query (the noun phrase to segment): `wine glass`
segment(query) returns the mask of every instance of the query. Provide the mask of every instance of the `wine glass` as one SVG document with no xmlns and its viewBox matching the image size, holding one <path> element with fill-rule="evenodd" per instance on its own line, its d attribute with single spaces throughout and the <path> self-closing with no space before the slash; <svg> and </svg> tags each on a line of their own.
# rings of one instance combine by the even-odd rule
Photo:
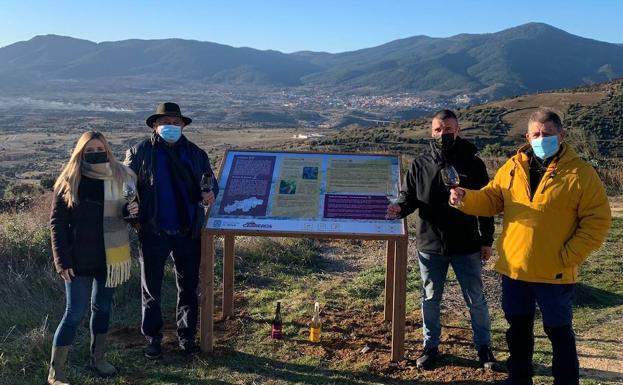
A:
<svg viewBox="0 0 623 385">
<path fill-rule="evenodd" d="M 201 192 L 211 192 L 213 189 L 214 175 L 211 173 L 204 173 L 201 178 L 200 184 Z M 202 202 L 201 204 L 205 207 L 209 206 Z"/>
<path fill-rule="evenodd" d="M 396 204 L 400 203 L 400 199 L 401 197 L 400 192 L 400 188 L 398 183 L 396 183 L 391 190 L 387 192 L 386 197 L 388 200 L 390 204 Z"/>
<path fill-rule="evenodd" d="M 122 188 L 122 192 L 123 196 L 127 203 L 131 203 L 135 200 L 137 195 L 136 191 L 136 187 L 133 182 L 129 181 L 125 181 L 127 182 L 124 182 Z M 137 216 L 132 214 L 129 214 L 126 218 L 133 219 L 137 218 Z"/>
<path fill-rule="evenodd" d="M 447 165 L 441 169 L 441 175 L 444 185 L 450 189 L 454 188 L 459 187 L 460 181 L 460 177 L 458 173 L 455 168 L 451 165 Z"/>
<path fill-rule="evenodd" d="M 213 188 L 214 176 L 212 173 L 204 173 L 201 178 L 200 185 L 202 192 L 208 192 L 212 191 Z"/>
<path fill-rule="evenodd" d="M 403 202 L 399 185 L 400 184 L 396 183 L 391 190 L 386 193 L 386 198 L 388 201 L 388 211 L 384 219 L 392 220 L 400 218 L 397 214 L 390 213 L 389 209 L 389 205 L 394 205 L 399 204 Z"/>
<path fill-rule="evenodd" d="M 451 190 L 451 189 L 459 187 L 460 183 L 460 177 L 458 173 L 452 165 L 448 165 L 441 170 L 441 176 L 444 184 L 447 188 Z M 456 207 L 462 207 L 464 202 L 460 201 L 456 203 Z"/>
</svg>

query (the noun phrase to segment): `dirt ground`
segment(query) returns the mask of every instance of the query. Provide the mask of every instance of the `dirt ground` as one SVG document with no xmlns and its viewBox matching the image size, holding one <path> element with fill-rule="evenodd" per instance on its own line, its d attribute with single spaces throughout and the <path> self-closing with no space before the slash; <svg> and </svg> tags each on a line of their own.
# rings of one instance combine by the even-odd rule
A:
<svg viewBox="0 0 623 385">
<path fill-rule="evenodd" d="M 615 198 L 610 198 L 610 203 L 612 216 L 615 217 L 623 217 L 623 197 L 617 197 Z"/>
<path fill-rule="evenodd" d="M 441 359 L 435 370 L 425 371 L 416 368 L 416 359 L 422 353 L 421 317 L 418 311 L 407 313 L 406 328 L 405 359 L 398 363 L 391 362 L 391 322 L 384 322 L 382 313 L 373 309 L 371 305 L 359 310 L 339 309 L 326 306 L 322 309 L 323 328 L 321 342 L 315 344 L 307 341 L 307 318 L 296 319 L 291 322 L 299 327 L 298 335 L 290 339 L 291 356 L 319 358 L 325 366 L 332 369 L 349 368 L 363 368 L 370 374 L 381 378 L 449 383 L 455 380 L 466 380 L 486 384 L 505 378 L 505 374 L 479 368 L 476 352 L 472 345 L 472 333 L 470 328 L 455 326 L 450 320 L 469 318 L 458 285 L 448 285 L 444 298 L 445 308 L 442 312 Z M 383 261 L 385 249 L 384 242 L 335 241 L 322 244 L 322 255 L 328 259 L 341 259 L 349 266 L 345 271 L 333 273 L 342 276 L 377 265 Z M 267 321 L 253 316 L 248 311 L 243 291 L 235 294 L 235 317 L 220 321 L 220 310 L 216 308 L 215 329 L 215 355 L 228 354 L 247 326 Z M 146 343 L 138 328 L 125 328 L 112 331 L 112 338 L 127 349 L 140 351 Z M 163 346 L 165 351 L 177 351 L 174 324 L 167 324 L 164 331 Z M 495 285 L 495 278 L 492 276 L 484 281 L 486 286 Z M 165 356 L 164 360 L 173 360 L 177 358 Z M 367 346 L 368 351 L 362 354 L 362 349 Z M 357 254 L 357 259 L 348 257 Z"/>
<path fill-rule="evenodd" d="M 398 363 L 391 363 L 391 324 L 383 321 L 382 315 L 365 309 L 361 312 L 345 311 L 327 308 L 323 309 L 323 326 L 321 343 L 311 343 L 306 340 L 307 330 L 302 326 L 298 338 L 294 339 L 296 355 L 321 358 L 328 368 L 365 367 L 372 375 L 403 380 L 419 380 L 447 382 L 458 379 L 489 383 L 505 378 L 505 374 L 478 368 L 475 351 L 471 347 L 471 330 L 457 327 L 444 327 L 441 338 L 443 347 L 441 360 L 436 370 L 424 371 L 416 368 L 415 360 L 420 354 L 422 349 L 419 342 L 407 339 L 405 360 Z M 259 321 L 251 319 L 244 311 L 238 311 L 235 317 L 215 322 L 215 355 L 227 353 L 230 349 L 230 340 L 236 337 L 245 323 Z M 126 327 L 112 332 L 110 338 L 127 349 L 140 351 L 146 343 L 138 328 Z M 177 342 L 173 325 L 169 324 L 164 329 L 163 349 L 170 352 L 177 350 Z M 418 314 L 407 318 L 407 329 L 419 329 L 422 323 Z M 162 364 L 173 363 L 179 359 L 178 355 L 164 354 Z M 308 319 L 301 319 L 294 322 L 305 325 Z M 362 349 L 367 346 L 369 350 L 362 354 Z"/>
<path fill-rule="evenodd" d="M 422 352 L 421 317 L 418 309 L 407 313 L 406 328 L 405 360 L 398 363 L 391 363 L 391 323 L 384 321 L 382 313 L 370 305 L 361 309 L 354 310 L 325 306 L 322 311 L 323 329 L 321 342 L 315 344 L 307 341 L 307 328 L 308 318 L 298 318 L 290 321 L 298 327 L 298 335 L 288 337 L 289 356 L 280 358 L 286 361 L 291 357 L 314 357 L 322 360 L 324 366 L 338 370 L 342 368 L 356 368 L 364 370 L 377 378 L 424 382 L 451 383 L 455 381 L 469 381 L 474 383 L 491 384 L 506 377 L 505 373 L 478 368 L 477 354 L 472 346 L 472 332 L 468 325 L 469 316 L 458 285 L 454 282 L 448 282 L 444 295 L 444 307 L 442 311 L 441 361 L 433 371 L 424 371 L 416 368 L 415 360 Z M 343 261 L 344 271 L 331 271 L 338 277 L 347 277 L 372 267 L 384 264 L 385 246 L 384 242 L 342 241 L 332 241 L 321 244 L 320 250 L 327 263 L 336 260 Z M 598 329 L 606 326 L 599 325 L 594 328 L 577 333 L 582 377 L 607 382 L 623 381 L 623 352 L 606 355 L 589 342 L 600 340 L 605 334 Z M 205 356 L 208 363 L 213 356 L 227 358 L 239 341 L 240 336 L 252 325 L 267 321 L 251 314 L 243 291 L 235 293 L 235 317 L 220 321 L 220 310 L 216 308 L 215 337 L 215 351 L 212 356 Z M 493 260 L 483 269 L 483 280 L 490 309 L 500 309 L 499 275 L 493 271 Z M 113 340 L 129 349 L 140 351 L 145 342 L 138 328 L 123 328 L 112 332 Z M 165 350 L 173 351 L 177 350 L 174 324 L 166 324 L 163 342 Z M 497 358 L 503 362 L 507 354 L 503 336 L 505 326 L 497 325 L 495 332 L 499 336 L 494 351 Z M 611 201 L 614 215 L 623 216 L 623 199 L 619 198 Z M 545 362 L 536 369 L 538 374 L 548 376 L 550 362 Z M 622 346 L 623 340 L 605 341 L 611 346 Z M 409 266 L 418 264 L 411 252 Z M 538 334 L 537 339 L 544 341 L 549 346 L 545 336 Z M 175 364 L 176 357 L 164 357 Z M 410 242 L 410 249 L 415 250 L 414 240 Z M 217 290 L 217 308 L 220 303 Z M 361 352 L 367 346 L 367 352 Z"/>
</svg>

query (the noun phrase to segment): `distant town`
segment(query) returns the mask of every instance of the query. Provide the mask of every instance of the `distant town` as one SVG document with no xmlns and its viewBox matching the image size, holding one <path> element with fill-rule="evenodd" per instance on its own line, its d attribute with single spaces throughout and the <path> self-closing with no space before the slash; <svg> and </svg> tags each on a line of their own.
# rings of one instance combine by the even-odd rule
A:
<svg viewBox="0 0 623 385">
<path fill-rule="evenodd" d="M 64 117 L 79 116 L 90 116 L 124 120 L 143 115 L 152 109 L 154 103 L 166 100 L 175 100 L 183 105 L 195 118 L 195 123 L 218 129 L 256 127 L 288 127 L 339 128 L 354 124 L 362 126 L 375 126 L 420 116 L 443 107 L 464 107 L 479 101 L 478 96 L 468 95 L 449 96 L 430 94 L 401 93 L 390 95 L 369 95 L 355 94 L 338 89 L 330 90 L 311 87 L 278 88 L 270 87 L 238 87 L 207 86 L 176 90 L 137 92 L 133 90 L 103 90 L 99 92 L 91 92 L 85 89 L 68 89 L 52 92 L 39 92 L 36 97 L 20 96 L 0 96 L 0 112 L 9 117 L 19 107 L 21 116 L 42 113 Z"/>
</svg>

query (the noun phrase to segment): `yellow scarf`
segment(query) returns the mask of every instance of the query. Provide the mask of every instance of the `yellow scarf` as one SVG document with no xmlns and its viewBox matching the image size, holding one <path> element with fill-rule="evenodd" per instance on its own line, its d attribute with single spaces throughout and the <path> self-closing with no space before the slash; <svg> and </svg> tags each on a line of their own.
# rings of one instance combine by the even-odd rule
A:
<svg viewBox="0 0 623 385">
<path fill-rule="evenodd" d="M 83 162 L 81 170 L 83 175 L 91 178 L 104 180 L 104 211 L 103 226 L 107 273 L 106 287 L 115 287 L 129 280 L 131 267 L 129 239 L 127 225 L 122 216 L 123 209 L 126 203 L 123 197 L 122 186 L 113 176 L 109 163 L 91 164 Z"/>
</svg>

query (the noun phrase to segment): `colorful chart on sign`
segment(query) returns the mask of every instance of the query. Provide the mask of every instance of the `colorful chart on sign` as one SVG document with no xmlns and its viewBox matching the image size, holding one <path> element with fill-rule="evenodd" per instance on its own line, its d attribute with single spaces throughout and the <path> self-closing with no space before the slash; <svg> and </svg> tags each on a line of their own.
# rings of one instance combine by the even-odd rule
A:
<svg viewBox="0 0 623 385">
<path fill-rule="evenodd" d="M 403 220 L 386 220 L 385 216 L 389 198 L 397 196 L 399 191 L 400 169 L 400 158 L 393 155 L 367 155 L 278 152 L 227 151 L 219 178 L 220 193 L 212 207 L 207 223 L 207 229 L 301 233 L 366 234 L 373 235 L 404 235 Z"/>
</svg>

